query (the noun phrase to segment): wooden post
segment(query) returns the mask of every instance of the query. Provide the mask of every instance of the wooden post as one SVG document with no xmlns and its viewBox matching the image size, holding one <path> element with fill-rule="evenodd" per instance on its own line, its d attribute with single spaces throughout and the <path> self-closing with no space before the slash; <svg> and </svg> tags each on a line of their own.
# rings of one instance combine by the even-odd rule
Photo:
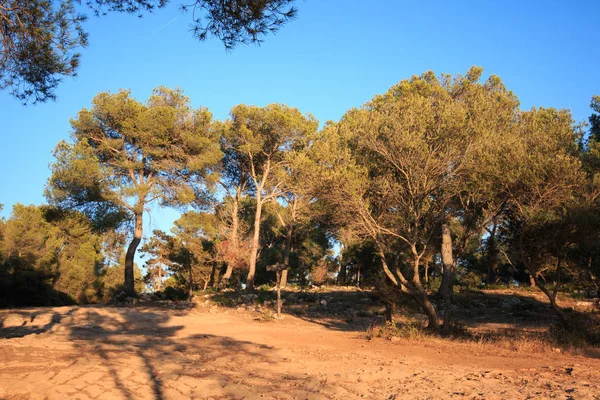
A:
<svg viewBox="0 0 600 400">
<path fill-rule="evenodd" d="M 276 273 L 276 277 L 277 283 L 276 281 L 277 295 L 277 318 L 280 318 L 281 314 L 281 296 L 280 292 L 281 276 L 281 271 L 277 269 Z"/>
</svg>

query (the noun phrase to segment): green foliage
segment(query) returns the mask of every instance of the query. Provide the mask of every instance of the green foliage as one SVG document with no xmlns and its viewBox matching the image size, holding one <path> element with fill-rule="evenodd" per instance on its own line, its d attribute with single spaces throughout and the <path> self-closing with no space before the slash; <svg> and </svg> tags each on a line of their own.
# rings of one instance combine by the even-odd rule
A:
<svg viewBox="0 0 600 400">
<path fill-rule="evenodd" d="M 235 300 L 230 295 L 224 294 L 216 294 L 218 295 L 214 295 L 210 298 L 212 302 L 220 306 L 225 307 L 233 307 L 237 304 Z"/>
<path fill-rule="evenodd" d="M 98 285 L 100 294 L 100 299 L 104 302 L 113 300 L 116 297 L 124 297 L 127 293 L 126 289 L 123 284 L 124 265 L 122 261 L 119 265 L 104 268 L 100 273 L 100 281 Z M 143 292 L 145 287 L 140 269 L 136 265 L 134 269 L 135 288 L 137 293 Z"/>
<path fill-rule="evenodd" d="M 179 301 L 188 299 L 188 293 L 186 289 L 185 288 L 170 286 L 166 286 L 162 292 L 162 298 L 163 296 L 166 300 Z"/>
<path fill-rule="evenodd" d="M 590 129 L 590 139 L 595 142 L 600 142 L 600 96 L 594 95 L 592 99 L 590 106 L 593 111 L 592 115 L 589 117 Z"/>
<path fill-rule="evenodd" d="M 92 109 L 82 109 L 76 119 L 71 120 L 73 143 L 60 142 L 55 152 L 56 162 L 52 164 L 52 174 L 45 194 L 51 203 L 69 209 L 77 209 L 89 215 L 92 220 L 106 219 L 107 213 L 110 220 L 126 217 L 134 220 L 132 239 L 125 257 L 124 283 L 126 291 L 133 296 L 134 288 L 133 263 L 136 250 L 142 238 L 143 230 L 143 213 L 150 203 L 160 201 L 165 204 L 180 205 L 195 201 L 204 202 L 207 197 L 210 168 L 219 161 L 218 135 L 212 127 L 210 112 L 204 108 L 193 109 L 188 98 L 179 89 L 173 90 L 158 86 L 145 104 L 131 98 L 130 92 L 122 90 L 115 94 L 101 93 L 94 97 Z"/>
<path fill-rule="evenodd" d="M 5 0 L 0 4 L 1 38 L 0 69 L 0 89 L 8 88 L 15 97 L 25 103 L 32 101 L 36 103 L 56 99 L 55 90 L 63 77 L 76 76 L 79 65 L 80 55 L 78 50 L 88 44 L 88 36 L 82 28 L 87 16 L 74 10 L 81 1 L 71 0 Z M 239 44 L 261 43 L 267 34 L 275 32 L 287 22 L 295 18 L 297 12 L 293 0 L 195 0 L 180 6 L 183 11 L 193 10 L 192 35 L 200 41 L 210 36 L 218 37 L 229 51 Z M 93 10 L 96 16 L 104 15 L 108 12 L 144 13 L 165 7 L 170 0 L 88 0 L 85 4 Z"/>
<path fill-rule="evenodd" d="M 101 282 L 99 270 L 103 262 L 101 236 L 93 231 L 91 222 L 82 214 L 46 206 L 39 207 L 16 204 L 8 221 L 0 223 L 0 283 L 2 287 L 0 301 L 4 305 L 52 305 L 71 304 L 76 301 L 81 303 L 96 302 L 102 299 L 103 295 L 100 290 Z"/>
<path fill-rule="evenodd" d="M 8 88 L 13 96 L 25 103 L 32 101 L 36 103 L 55 99 L 55 90 L 63 77 L 76 75 L 79 64 L 80 55 L 76 50 L 87 45 L 87 35 L 81 27 L 86 18 L 75 11 L 76 2 L 71 0 L 54 1 L 46 0 L 5 0 L 0 5 L 0 40 L 0 89 Z"/>
<path fill-rule="evenodd" d="M 479 290 L 483 287 L 483 282 L 479 274 L 473 271 L 470 271 L 458 278 L 459 283 L 462 288 L 473 291 L 475 290 Z"/>
</svg>

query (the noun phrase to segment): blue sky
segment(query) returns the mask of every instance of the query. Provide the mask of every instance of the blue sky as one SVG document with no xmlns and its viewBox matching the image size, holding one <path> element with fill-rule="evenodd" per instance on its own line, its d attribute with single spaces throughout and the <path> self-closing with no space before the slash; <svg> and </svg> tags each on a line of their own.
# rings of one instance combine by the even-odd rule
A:
<svg viewBox="0 0 600 400">
<path fill-rule="evenodd" d="M 112 15 L 101 18 L 90 17 L 86 27 L 90 35 L 90 44 L 82 53 L 82 64 L 77 78 L 65 80 L 58 90 L 56 102 L 24 107 L 5 92 L 0 93 L 1 142 L 0 153 L 0 201 L 5 207 L 1 215 L 8 216 L 13 203 L 38 204 L 43 202 L 43 191 L 54 146 L 69 135 L 69 120 L 99 92 L 128 87 L 138 99 L 145 100 L 156 85 L 180 86 L 197 106 L 207 106 L 219 120 L 226 118 L 231 107 L 240 103 L 260 105 L 282 102 L 313 114 L 322 122 L 339 119 L 347 109 L 360 105 L 404 78 L 430 70 L 440 73 L 464 73 L 472 64 L 484 67 L 486 75 L 495 73 L 518 95 L 524 108 L 535 106 L 570 108 L 578 121 L 588 118 L 591 95 L 600 92 L 600 43 L 598 36 L 600 1 L 506 1 L 305 0 L 298 0 L 298 19 L 288 24 L 275 36 L 269 35 L 262 46 L 239 47 L 229 54 L 215 38 L 201 43 L 193 40 L 189 32 L 190 15 L 179 13 L 176 0 L 170 7 L 140 19 L 127 15 Z M 158 228 L 168 229 L 174 212 L 157 210 L 147 219 L 146 230 Z"/>
</svg>

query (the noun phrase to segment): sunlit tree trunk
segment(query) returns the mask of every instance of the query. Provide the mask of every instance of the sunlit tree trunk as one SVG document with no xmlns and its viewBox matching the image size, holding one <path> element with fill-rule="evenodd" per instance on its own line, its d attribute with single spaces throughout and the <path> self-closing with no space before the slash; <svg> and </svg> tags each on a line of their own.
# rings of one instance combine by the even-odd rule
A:
<svg viewBox="0 0 600 400">
<path fill-rule="evenodd" d="M 230 236 L 230 240 L 232 244 L 233 249 L 237 252 L 239 249 L 239 210 L 239 192 L 233 197 L 232 216 L 232 224 Z M 226 271 L 222 277 L 221 280 L 222 285 L 227 285 L 231 277 L 233 270 L 233 264 L 228 261 Z"/>
<path fill-rule="evenodd" d="M 284 261 L 285 269 L 281 271 L 281 287 L 286 287 L 287 283 L 288 275 L 288 271 L 290 267 L 290 259 L 291 247 L 293 231 L 293 222 L 290 222 L 287 227 L 286 234 L 285 250 L 284 257 Z"/>
<path fill-rule="evenodd" d="M 451 327 L 452 313 L 452 299 L 453 291 L 454 269 L 454 261 L 452 251 L 452 240 L 450 230 L 447 224 L 442 224 L 442 237 L 441 252 L 443 267 L 443 276 L 441 290 L 444 301 L 445 309 L 443 329 L 444 333 L 449 333 Z"/>
<path fill-rule="evenodd" d="M 140 243 L 143 235 L 143 211 L 134 213 L 134 226 L 135 224 L 134 236 L 127 249 L 125 260 L 124 281 L 125 291 L 128 296 L 135 296 L 134 265 L 134 259 L 136 250 Z"/>
<path fill-rule="evenodd" d="M 246 282 L 246 291 L 254 291 L 254 282 L 256 269 L 256 265 L 259 245 L 260 233 L 260 228 L 262 208 L 262 197 L 260 191 L 261 190 L 257 190 L 256 197 L 256 209 L 254 223 L 254 229 L 251 250 L 250 258 L 249 269 Z"/>
<path fill-rule="evenodd" d="M 557 303 L 557 296 L 559 287 L 561 282 L 562 264 L 562 258 L 557 258 L 556 278 L 552 292 L 546 288 L 545 284 L 540 281 L 538 275 L 530 270 L 530 276 L 534 279 L 536 286 L 548 297 L 551 306 L 563 324 L 568 324 L 569 320 L 564 311 Z"/>
<path fill-rule="evenodd" d="M 191 299 L 193 295 L 193 268 L 191 263 L 190 262 L 189 269 L 189 276 L 188 281 L 189 279 L 188 286 L 188 297 Z"/>
<path fill-rule="evenodd" d="M 428 327 L 433 330 L 439 330 L 439 320 L 435 309 L 431 303 L 427 294 L 420 281 L 419 272 L 419 265 L 422 254 L 418 253 L 414 245 L 411 246 L 413 254 L 413 276 L 411 281 L 407 280 L 402 272 L 397 266 L 395 269 L 395 275 L 390 269 L 385 257 L 385 253 L 381 244 L 376 242 L 383 269 L 385 274 L 394 285 L 403 293 L 407 294 L 417 302 L 428 318 Z"/>
</svg>

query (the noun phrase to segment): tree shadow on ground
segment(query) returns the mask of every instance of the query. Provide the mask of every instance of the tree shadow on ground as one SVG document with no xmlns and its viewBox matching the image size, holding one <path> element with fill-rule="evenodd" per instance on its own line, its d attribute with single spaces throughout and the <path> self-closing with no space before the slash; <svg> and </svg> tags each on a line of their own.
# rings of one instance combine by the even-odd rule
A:
<svg viewBox="0 0 600 400">
<path fill-rule="evenodd" d="M 454 304 L 454 318 L 459 327 L 458 333 L 462 339 L 479 341 L 483 332 L 490 337 L 513 339 L 518 338 L 538 339 L 550 343 L 560 343 L 563 339 L 552 335 L 551 328 L 558 326 L 559 320 L 542 293 L 528 292 L 465 292 L 455 293 Z M 365 332 L 371 327 L 385 325 L 385 319 L 381 314 L 384 304 L 373 291 L 351 292 L 334 290 L 321 293 L 312 293 L 311 301 L 300 304 L 296 301 L 286 302 L 284 311 L 306 321 L 320 325 L 328 329 L 351 332 Z M 412 320 L 424 324 L 426 319 L 417 304 L 406 297 L 401 297 L 397 304 L 397 316 L 402 320 Z M 584 312 L 565 307 L 565 312 L 573 320 L 574 326 L 579 326 L 582 321 L 600 320 L 599 314 Z M 583 344 L 582 351 L 588 353 L 590 357 L 598 358 L 595 348 Z M 439 298 L 432 294 L 433 304 L 440 304 Z M 327 304 L 322 304 L 320 300 L 326 300 Z M 468 332 L 464 331 L 463 327 L 467 328 Z M 443 318 L 442 311 L 439 318 Z"/>
<path fill-rule="evenodd" d="M 57 311 L 41 309 L 23 310 L 6 312 L 0 316 L 0 338 L 4 339 L 17 338 L 21 338 L 30 335 L 44 333 L 50 331 L 54 327 L 61 322 L 65 315 L 70 315 L 78 309 L 73 307 L 64 315 Z"/>
<path fill-rule="evenodd" d="M 457 307 L 455 314 L 456 319 L 461 323 L 472 328 L 483 327 L 490 324 L 504 325 L 508 328 L 526 330 L 539 330 L 559 321 L 556 313 L 552 310 L 549 302 L 542 293 L 492 292 L 462 292 L 456 294 L 454 303 Z M 574 320 L 579 320 L 587 316 L 592 316 L 593 314 L 580 311 L 567 307 L 563 307 L 567 316 Z"/>
<path fill-rule="evenodd" d="M 128 399 L 140 397 L 159 399 L 190 398 L 243 398 L 250 392 L 255 393 L 267 393 L 274 398 L 285 397 L 292 387 L 298 388 L 297 396 L 304 397 L 310 393 L 316 394 L 328 386 L 313 374 L 297 375 L 285 372 L 286 361 L 277 350 L 265 344 L 239 340 L 230 337 L 191 332 L 187 335 L 182 332 L 184 326 L 176 324 L 170 311 L 154 310 L 150 308 L 113 308 L 109 311 L 89 309 L 71 322 L 69 340 L 76 346 L 78 353 L 97 360 L 111 382 L 103 386 L 103 396 L 115 396 Z"/>
<path fill-rule="evenodd" d="M 337 289 L 312 292 L 301 292 L 285 291 L 282 295 L 285 300 L 284 312 L 291 314 L 303 320 L 317 324 L 331 330 L 347 332 L 365 332 L 374 324 L 381 324 L 386 322 L 382 312 L 385 305 L 373 290 L 361 290 L 353 287 L 349 290 Z"/>
</svg>

